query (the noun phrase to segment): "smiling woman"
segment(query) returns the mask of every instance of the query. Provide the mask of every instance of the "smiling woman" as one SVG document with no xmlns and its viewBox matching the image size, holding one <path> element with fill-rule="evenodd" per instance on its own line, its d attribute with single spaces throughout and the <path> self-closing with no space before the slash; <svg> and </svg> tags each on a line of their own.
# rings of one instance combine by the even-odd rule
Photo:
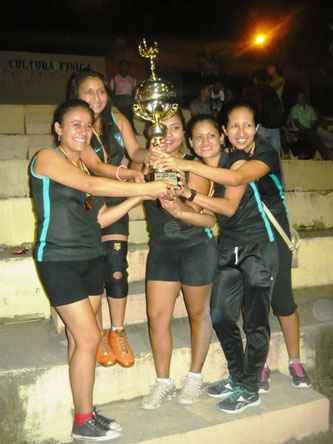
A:
<svg viewBox="0 0 333 444">
<path fill-rule="evenodd" d="M 72 436 L 78 439 L 88 439 L 96 441 L 115 438 L 120 435 L 121 427 L 115 420 L 101 416 L 93 408 L 92 397 L 95 373 L 96 350 L 100 342 L 100 332 L 96 318 L 103 291 L 103 279 L 104 263 L 100 235 L 101 228 L 115 222 L 133 208 L 142 202 L 140 195 L 161 196 L 167 189 L 167 185 L 161 182 L 145 184 L 131 184 L 89 175 L 89 171 L 80 157 L 90 140 L 92 133 L 93 113 L 86 101 L 74 100 L 59 106 L 55 112 L 53 128 L 59 146 L 41 149 L 32 160 L 30 168 L 32 193 L 37 220 L 37 237 L 34 255 L 40 279 L 51 303 L 56 309 L 65 324 L 68 341 L 69 372 L 75 412 Z M 134 196 L 110 208 L 105 207 L 104 195 L 117 196 Z"/>
</svg>

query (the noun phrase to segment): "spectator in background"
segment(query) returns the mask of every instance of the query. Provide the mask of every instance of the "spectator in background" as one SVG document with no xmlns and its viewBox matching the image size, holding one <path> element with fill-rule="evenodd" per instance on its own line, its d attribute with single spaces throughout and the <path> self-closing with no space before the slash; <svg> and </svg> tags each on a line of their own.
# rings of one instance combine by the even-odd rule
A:
<svg viewBox="0 0 333 444">
<path fill-rule="evenodd" d="M 299 154 L 299 158 L 306 159 L 313 158 L 316 150 L 318 150 L 323 160 L 327 160 L 328 158 L 329 151 L 323 144 L 317 131 L 318 121 L 314 108 L 307 103 L 307 97 L 304 91 L 299 91 L 297 95 L 297 103 L 291 108 L 289 116 L 291 123 L 291 129 L 297 137 L 297 142 L 304 142 L 304 153 Z"/>
<path fill-rule="evenodd" d="M 127 118 L 131 125 L 135 134 L 137 134 L 134 123 L 133 119 L 133 115 L 132 106 L 135 102 L 134 98 L 136 89 L 137 81 L 135 77 L 129 74 L 129 68 L 130 66 L 128 60 L 120 60 L 118 67 L 119 71 L 116 75 L 111 78 L 110 83 L 111 90 L 113 94 L 113 103 L 123 115 Z"/>
<path fill-rule="evenodd" d="M 216 78 L 211 91 L 211 99 L 213 114 L 216 119 L 217 119 L 222 108 L 224 100 L 224 91 L 221 80 L 218 78 Z"/>
<path fill-rule="evenodd" d="M 252 84 L 244 89 L 242 96 L 256 106 L 259 114 L 259 121 L 261 124 L 258 130 L 257 134 L 268 143 L 274 147 L 281 156 L 280 128 L 282 123 L 282 105 L 274 89 L 267 84 L 268 78 L 266 70 L 262 69 L 257 69 L 252 75 Z"/>
<path fill-rule="evenodd" d="M 190 112 L 192 117 L 204 114 L 212 115 L 213 113 L 211 98 L 212 84 L 208 79 L 204 79 L 201 83 L 199 96 L 190 103 Z"/>
<path fill-rule="evenodd" d="M 275 64 L 269 64 L 267 67 L 267 73 L 269 77 L 269 87 L 270 85 L 274 89 L 280 100 L 282 104 L 284 102 L 283 101 L 282 97 L 285 84 L 285 79 L 283 76 L 283 72 L 280 66 Z"/>
</svg>

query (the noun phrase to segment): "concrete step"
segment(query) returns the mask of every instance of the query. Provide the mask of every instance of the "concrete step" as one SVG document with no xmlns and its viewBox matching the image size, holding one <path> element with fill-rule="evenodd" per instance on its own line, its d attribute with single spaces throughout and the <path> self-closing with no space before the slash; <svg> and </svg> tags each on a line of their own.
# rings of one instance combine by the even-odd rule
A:
<svg viewBox="0 0 333 444">
<path fill-rule="evenodd" d="M 27 180 L 27 175 L 28 161 L 18 160 L 14 162 L 23 168 L 22 176 L 14 167 L 8 167 L 7 161 L 0 162 L 0 176 L 4 179 L 2 188 L 0 186 L 0 244 L 12 245 L 16 245 L 26 242 L 33 242 L 35 234 L 35 220 L 33 209 L 32 201 L 29 197 L 29 190 Z M 329 229 L 333 228 L 333 191 L 327 192 L 313 191 L 315 192 L 286 192 L 286 200 L 288 207 L 290 219 L 293 225 L 299 229 Z M 145 223 L 130 226 L 130 239 L 132 243 L 148 242 L 148 237 Z M 141 209 L 140 221 L 146 217 Z M 15 185 L 9 185 L 15 177 L 16 179 Z M 2 198 L 6 195 L 11 197 L 7 198 Z M 18 197 L 20 195 L 25 197 Z"/>
<path fill-rule="evenodd" d="M 33 203 L 31 198 L 27 197 L 0 199 L 0 244 L 4 244 L 10 246 L 14 246 L 19 245 L 25 242 L 32 243 L 35 238 L 35 216 L 33 210 Z M 135 244 L 147 242 L 148 238 L 144 213 L 141 205 L 129 212 L 130 221 L 129 236 L 130 242 Z M 18 180 L 17 188 L 10 191 L 15 194 L 22 183 L 20 177 Z M 0 163 L 0 172 L 1 170 L 1 161 Z"/>
<path fill-rule="evenodd" d="M 12 255 L 13 249 L 7 249 L 0 253 L 0 322 L 12 322 L 33 319 L 48 318 L 50 314 L 49 304 L 40 283 L 37 278 L 33 259 L 30 251 L 22 255 L 16 256 Z M 293 288 L 297 289 L 321 285 L 333 285 L 333 257 L 331 253 L 333 249 L 333 232 L 301 232 L 301 238 L 299 254 L 299 268 L 292 270 Z M 130 244 L 128 257 L 129 267 L 129 283 L 145 280 L 145 267 L 148 248 L 147 244 Z M 138 311 L 138 322 L 142 321 Z M 142 288 L 139 293 L 143 294 Z"/>
<path fill-rule="evenodd" d="M 21 135 L 16 134 L 12 135 L 10 134 L 8 135 L 0 135 L 0 160 L 26 160 L 32 157 L 32 153 L 34 153 L 39 149 L 48 145 L 53 145 L 54 141 L 54 137 L 49 134 L 19 134 Z M 30 150 L 31 152 L 29 156 Z"/>
<path fill-rule="evenodd" d="M 14 324 L 0 324 L 0 391 L 2 400 L 6 408 L 0 418 L 0 442 L 28 442 L 39 443 L 68 441 L 72 422 L 72 403 L 68 379 L 68 369 L 66 361 L 66 341 L 64 333 L 57 335 L 51 321 L 37 321 Z M 236 418 L 251 418 L 258 412 L 260 420 L 258 424 L 252 426 L 258 434 L 263 427 L 267 434 L 267 440 L 253 441 L 253 433 L 248 433 L 252 438 L 252 443 L 273 442 L 283 442 L 286 436 L 295 436 L 300 437 L 327 430 L 328 401 L 311 390 L 301 390 L 293 389 L 290 383 L 281 390 L 279 384 L 280 379 L 272 377 L 272 392 L 264 397 L 262 406 Z M 146 393 L 155 378 L 154 368 L 146 323 L 127 327 L 128 338 L 136 354 L 136 362 L 133 367 L 125 369 L 118 365 L 108 368 L 98 366 L 96 370 L 95 403 L 101 405 L 116 401 L 130 400 Z M 317 365 L 328 366 L 328 362 L 321 362 L 320 359 L 329 360 L 329 347 L 332 342 L 333 308 L 333 286 L 298 290 L 295 295 L 301 321 L 301 349 L 302 359 L 309 370 Z M 183 376 L 187 373 L 190 360 L 190 333 L 187 319 L 175 319 L 172 326 L 174 343 L 171 371 L 171 375 L 179 388 Z M 271 317 L 272 334 L 268 362 L 272 370 L 278 370 L 285 375 L 287 374 L 287 355 L 282 334 L 276 319 Z M 213 335 L 210 349 L 203 370 L 206 383 L 212 383 L 226 376 L 226 364 L 217 339 Z M 184 425 L 183 431 L 189 434 L 185 441 L 177 442 L 192 442 L 190 429 L 196 429 L 195 423 L 207 419 L 206 427 L 215 421 L 210 414 L 201 416 L 200 405 L 185 407 L 185 412 L 193 412 L 192 425 Z M 163 422 L 165 412 L 163 408 L 155 412 L 147 413 L 144 430 L 150 430 L 152 422 Z M 295 402 L 296 410 L 289 410 L 288 416 L 292 419 L 294 435 L 283 435 L 284 428 L 290 434 L 290 428 L 284 422 L 287 416 L 282 413 L 282 409 L 291 405 L 287 401 L 288 394 L 291 402 Z M 273 403 L 278 407 L 274 419 L 270 420 L 271 425 L 278 423 L 278 429 L 269 430 L 263 418 L 273 408 Z M 124 418 L 124 439 L 131 429 L 125 426 L 132 420 Z M 301 405 L 316 401 L 307 413 Z M 214 416 L 214 402 L 210 400 L 207 407 Z M 225 415 L 215 417 L 221 424 L 233 418 L 224 419 Z M 269 441 L 268 436 L 276 436 L 281 436 L 280 441 Z M 145 442 L 143 436 L 138 432 L 139 441 L 121 441 L 124 442 Z M 12 428 L 12 417 L 20 418 Z M 135 404 L 127 403 L 130 412 Z M 302 418 L 306 421 L 302 425 L 298 421 Z M 274 402 L 266 404 L 271 396 Z M 176 439 L 178 433 L 170 433 Z M 151 428 L 152 438 L 156 436 Z M 320 410 L 318 420 L 316 410 Z M 307 428 L 311 423 L 314 429 Z M 275 380 L 277 385 L 274 390 Z M 245 430 L 250 430 L 246 425 Z"/>
<path fill-rule="evenodd" d="M 200 444 L 207 442 L 214 444 L 225 442 L 229 444 L 278 444 L 292 438 L 299 440 L 328 430 L 329 402 L 326 397 L 313 390 L 298 390 L 290 387 L 290 379 L 278 372 L 274 372 L 271 376 L 272 389 L 270 393 L 261 397 L 261 405 L 254 409 L 250 409 L 238 415 L 230 415 L 218 411 L 215 406 L 217 401 L 204 394 L 199 403 L 189 406 L 182 406 L 176 403 L 175 399 L 166 401 L 158 411 L 145 411 L 140 408 L 141 398 L 125 402 L 116 402 L 105 405 L 101 408 L 101 412 L 117 419 L 123 426 L 121 437 L 115 441 L 119 444 L 143 444 L 154 443 L 176 444 L 183 443 Z M 79 444 L 78 439 L 71 442 Z"/>
</svg>

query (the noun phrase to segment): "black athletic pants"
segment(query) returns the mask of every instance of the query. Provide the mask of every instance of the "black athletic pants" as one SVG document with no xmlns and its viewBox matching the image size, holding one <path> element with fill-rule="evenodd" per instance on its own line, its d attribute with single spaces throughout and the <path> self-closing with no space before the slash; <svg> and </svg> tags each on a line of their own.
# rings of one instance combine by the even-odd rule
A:
<svg viewBox="0 0 333 444">
<path fill-rule="evenodd" d="M 217 270 L 213 282 L 211 305 L 211 311 L 212 323 L 225 355 L 227 361 L 229 373 L 233 380 L 239 383 L 249 391 L 258 391 L 262 368 L 267 358 L 269 346 L 270 334 L 269 320 L 270 298 L 274 272 L 274 267 L 277 263 L 277 256 L 275 242 L 270 243 L 256 244 L 233 248 L 219 248 L 219 260 Z M 240 330 L 237 324 L 241 311 L 243 315 L 243 327 L 246 337 L 246 345 L 244 351 Z"/>
</svg>

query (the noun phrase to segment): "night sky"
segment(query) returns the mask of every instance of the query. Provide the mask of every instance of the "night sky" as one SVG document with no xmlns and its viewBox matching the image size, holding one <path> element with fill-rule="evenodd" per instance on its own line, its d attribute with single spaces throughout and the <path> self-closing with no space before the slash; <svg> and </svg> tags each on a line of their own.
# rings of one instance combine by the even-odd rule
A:
<svg viewBox="0 0 333 444">
<path fill-rule="evenodd" d="M 279 37 L 274 44 L 291 51 L 328 56 L 328 47 L 333 38 L 333 34 L 328 25 L 333 22 L 332 1 L 316 0 L 303 1 L 283 0 L 235 0 L 231 1 L 193 0 L 141 0 L 136 1 L 122 0 L 46 0 L 0 0 L 0 50 L 14 50 L 73 53 L 74 47 L 77 54 L 103 54 L 105 50 L 116 37 L 129 37 L 140 39 L 145 35 L 148 39 L 169 38 L 176 38 L 188 40 L 213 41 L 222 40 L 234 43 L 243 39 L 261 24 L 274 28 L 278 23 Z"/>
</svg>

